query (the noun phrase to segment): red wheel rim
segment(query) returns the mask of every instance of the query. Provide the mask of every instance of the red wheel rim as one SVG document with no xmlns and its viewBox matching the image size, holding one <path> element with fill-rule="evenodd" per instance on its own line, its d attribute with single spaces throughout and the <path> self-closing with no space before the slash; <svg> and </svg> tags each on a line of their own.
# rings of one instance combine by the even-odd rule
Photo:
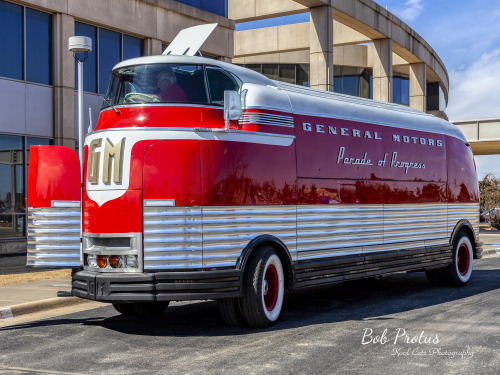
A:
<svg viewBox="0 0 500 375">
<path fill-rule="evenodd" d="M 272 311 L 277 303 L 279 291 L 279 282 L 277 270 L 273 264 L 270 264 L 266 270 L 265 274 L 264 283 L 264 291 L 263 289 L 265 306 L 268 311 Z"/>
<path fill-rule="evenodd" d="M 457 264 L 459 273 L 463 276 L 464 276 L 468 273 L 469 269 L 470 261 L 470 255 L 468 247 L 466 244 L 462 244 L 459 248 L 458 250 L 457 259 Z"/>
</svg>

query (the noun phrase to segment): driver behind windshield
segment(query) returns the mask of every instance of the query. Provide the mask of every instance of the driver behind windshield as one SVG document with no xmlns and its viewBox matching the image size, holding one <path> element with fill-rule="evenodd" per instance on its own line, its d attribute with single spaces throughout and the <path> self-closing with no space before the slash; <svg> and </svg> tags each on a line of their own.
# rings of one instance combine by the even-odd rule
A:
<svg viewBox="0 0 500 375">
<path fill-rule="evenodd" d="M 186 94 L 182 88 L 177 84 L 176 76 L 174 72 L 171 68 L 167 68 L 159 73 L 157 76 L 159 92 L 158 95 L 163 102 L 186 102 L 187 98 Z"/>
</svg>

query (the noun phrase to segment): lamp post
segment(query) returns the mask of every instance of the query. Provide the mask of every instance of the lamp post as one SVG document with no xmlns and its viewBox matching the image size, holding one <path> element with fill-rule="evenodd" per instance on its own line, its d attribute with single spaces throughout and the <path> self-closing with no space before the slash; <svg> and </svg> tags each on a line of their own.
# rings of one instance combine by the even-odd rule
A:
<svg viewBox="0 0 500 375">
<path fill-rule="evenodd" d="M 84 163 L 83 148 L 83 81 L 83 62 L 87 60 L 88 53 L 92 51 L 92 42 L 91 38 L 83 36 L 74 36 L 69 38 L 69 51 L 73 52 L 74 57 L 78 64 L 78 115 L 79 151 L 81 183 L 83 183 L 83 167 Z M 83 56 L 79 55 L 83 53 Z"/>
</svg>

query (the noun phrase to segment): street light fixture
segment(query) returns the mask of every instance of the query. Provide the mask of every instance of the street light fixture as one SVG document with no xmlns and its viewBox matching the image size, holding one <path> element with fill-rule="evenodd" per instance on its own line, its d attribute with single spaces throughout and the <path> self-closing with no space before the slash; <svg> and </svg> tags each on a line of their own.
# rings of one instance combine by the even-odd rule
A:
<svg viewBox="0 0 500 375">
<path fill-rule="evenodd" d="M 87 60 L 88 56 L 88 53 L 92 51 L 92 42 L 91 38 L 83 36 L 74 36 L 69 38 L 69 51 L 73 52 L 74 57 L 78 64 L 78 110 L 79 154 L 80 163 L 81 183 L 83 183 L 83 129 L 83 62 Z"/>
</svg>

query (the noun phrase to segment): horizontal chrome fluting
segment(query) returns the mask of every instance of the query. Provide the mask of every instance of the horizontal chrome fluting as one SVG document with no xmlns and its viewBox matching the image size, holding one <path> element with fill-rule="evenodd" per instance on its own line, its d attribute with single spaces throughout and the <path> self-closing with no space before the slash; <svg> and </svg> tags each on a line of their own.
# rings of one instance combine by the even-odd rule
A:
<svg viewBox="0 0 500 375">
<path fill-rule="evenodd" d="M 448 233 L 447 210 L 447 204 L 406 204 L 404 205 L 384 205 L 384 243 L 399 243 L 404 242 L 433 240 L 437 238 L 441 238 L 444 245 L 447 241 Z"/>
<path fill-rule="evenodd" d="M 456 223 L 463 219 L 465 219 L 469 221 L 473 228 L 477 239 L 479 235 L 479 206 L 474 203 L 469 204 L 450 204 L 448 208 L 448 228 L 449 232 L 453 231 Z"/>
<path fill-rule="evenodd" d="M 296 206 L 247 206 L 243 207 L 144 207 L 144 269 L 179 268 L 208 268 L 234 266 L 243 249 L 251 240 L 259 235 L 266 234 L 273 235 L 281 239 L 292 253 L 295 249 L 296 233 Z"/>
<path fill-rule="evenodd" d="M 293 257 L 296 246 L 296 206 L 245 206 L 243 207 L 203 207 L 203 265 L 208 268 L 213 267 L 234 266 L 242 251 L 251 240 L 257 236 L 266 234 L 274 236 L 282 240 L 288 248 Z"/>
<path fill-rule="evenodd" d="M 144 269 L 179 269 L 202 268 L 202 232 L 201 207 L 144 207 Z"/>
<path fill-rule="evenodd" d="M 63 268 L 76 267 L 80 266 L 80 208 L 28 208 L 27 253 L 27 266 L 32 267 L 59 267 Z"/>
<path fill-rule="evenodd" d="M 297 206 L 297 246 L 298 260 L 313 258 L 336 256 L 362 252 L 362 246 L 380 243 L 383 238 L 383 205 L 348 206 L 338 205 L 334 206 L 328 205 L 313 205 L 311 206 Z"/>
<path fill-rule="evenodd" d="M 248 112 L 243 114 L 241 119 L 239 121 L 241 125 L 252 124 L 277 125 L 276 126 L 294 127 L 294 121 L 292 116 L 287 116 L 270 114 L 266 113 L 258 113 Z"/>
<path fill-rule="evenodd" d="M 294 260 L 299 260 L 385 251 L 393 251 L 430 246 L 444 245 L 448 243 L 453 229 L 460 219 L 467 219 L 476 227 L 478 220 L 478 204 L 454 205 L 442 204 L 368 205 L 326 205 L 270 206 L 201 207 L 187 208 L 182 207 L 144 208 L 144 236 L 145 268 L 215 268 L 235 265 L 242 251 L 252 239 L 262 234 L 274 235 L 286 244 Z"/>
</svg>

